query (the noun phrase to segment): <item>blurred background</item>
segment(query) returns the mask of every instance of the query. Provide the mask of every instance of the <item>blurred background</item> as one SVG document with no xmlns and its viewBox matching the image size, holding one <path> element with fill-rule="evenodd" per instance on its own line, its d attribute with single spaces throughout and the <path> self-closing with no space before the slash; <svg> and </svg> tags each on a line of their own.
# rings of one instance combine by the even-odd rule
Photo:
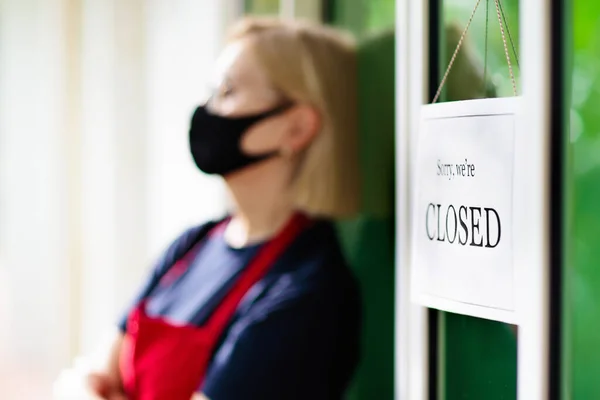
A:
<svg viewBox="0 0 600 400">
<path fill-rule="evenodd" d="M 0 399 L 36 400 L 49 398 L 51 382 L 78 354 L 88 352 L 117 318 L 154 259 L 182 228 L 224 213 L 229 203 L 221 180 L 201 174 L 193 164 L 187 146 L 187 130 L 192 111 L 205 98 L 214 60 L 222 46 L 227 26 L 244 14 L 278 15 L 322 21 L 352 31 L 359 40 L 360 140 L 365 206 L 359 218 L 338 223 L 345 248 L 361 282 L 365 303 L 364 358 L 351 392 L 351 399 L 392 399 L 394 391 L 394 248 L 394 193 L 395 71 L 397 59 L 395 37 L 396 0 L 0 0 Z M 597 334 L 600 279 L 598 237 L 600 193 L 600 74 L 600 4 L 587 0 L 565 0 L 565 94 L 562 107 L 567 115 L 564 133 L 568 165 L 563 166 L 569 200 L 564 211 L 569 223 L 564 240 L 564 353 L 566 387 L 576 399 L 598 398 L 597 374 L 600 363 L 600 340 Z M 432 326 L 439 331 L 437 360 L 441 395 L 447 399 L 516 399 L 518 336 L 510 325 L 439 311 Z M 513 95 L 493 0 L 486 18 L 483 1 L 449 77 L 440 102 Z M 476 2 L 472 0 L 428 0 L 430 7 L 431 82 L 439 83 Z M 502 0 L 505 22 L 513 38 L 509 50 L 519 93 L 519 6 L 524 0 Z"/>
</svg>

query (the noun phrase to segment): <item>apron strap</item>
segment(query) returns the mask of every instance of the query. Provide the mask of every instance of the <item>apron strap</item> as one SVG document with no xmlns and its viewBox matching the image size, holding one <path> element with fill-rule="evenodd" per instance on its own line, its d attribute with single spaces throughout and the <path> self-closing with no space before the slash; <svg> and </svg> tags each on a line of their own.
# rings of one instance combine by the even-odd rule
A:
<svg viewBox="0 0 600 400">
<path fill-rule="evenodd" d="M 276 236 L 262 246 L 258 253 L 244 270 L 239 278 L 234 284 L 221 303 L 213 313 L 207 322 L 206 327 L 219 337 L 226 328 L 236 311 L 238 306 L 246 294 L 267 272 L 272 265 L 302 231 L 310 225 L 311 221 L 308 216 L 301 213 L 296 213 Z"/>
</svg>

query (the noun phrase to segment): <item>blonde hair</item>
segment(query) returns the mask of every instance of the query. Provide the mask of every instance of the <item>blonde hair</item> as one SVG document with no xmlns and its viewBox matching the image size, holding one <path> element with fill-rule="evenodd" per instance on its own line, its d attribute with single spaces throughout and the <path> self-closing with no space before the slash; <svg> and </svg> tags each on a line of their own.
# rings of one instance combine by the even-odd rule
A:
<svg viewBox="0 0 600 400">
<path fill-rule="evenodd" d="M 321 116 L 321 130 L 300 158 L 297 174 L 292 184 L 297 207 L 310 214 L 331 217 L 348 217 L 358 212 L 360 200 L 360 181 L 357 148 L 357 75 L 356 46 L 352 36 L 332 28 L 300 21 L 287 21 L 279 19 L 250 17 L 242 20 L 231 29 L 228 42 L 249 38 L 259 61 L 273 84 L 284 96 L 293 101 L 310 104 L 318 110 Z"/>
</svg>

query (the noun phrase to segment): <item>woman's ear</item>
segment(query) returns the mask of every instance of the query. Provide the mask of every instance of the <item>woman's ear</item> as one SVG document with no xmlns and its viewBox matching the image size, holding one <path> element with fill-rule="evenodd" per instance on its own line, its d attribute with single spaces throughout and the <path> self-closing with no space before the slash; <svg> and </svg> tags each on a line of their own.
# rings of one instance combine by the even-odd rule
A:
<svg viewBox="0 0 600 400">
<path fill-rule="evenodd" d="M 314 107 L 307 105 L 297 105 L 291 112 L 292 121 L 290 130 L 283 145 L 289 151 L 297 153 L 307 148 L 318 134 L 321 128 L 322 123 L 320 114 Z"/>
</svg>

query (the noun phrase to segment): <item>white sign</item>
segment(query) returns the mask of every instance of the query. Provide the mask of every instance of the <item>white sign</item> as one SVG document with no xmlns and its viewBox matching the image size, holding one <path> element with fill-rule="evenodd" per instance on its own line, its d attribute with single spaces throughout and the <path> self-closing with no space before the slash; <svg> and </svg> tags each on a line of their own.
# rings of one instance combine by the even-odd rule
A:
<svg viewBox="0 0 600 400">
<path fill-rule="evenodd" d="M 413 219 L 412 294 L 414 300 L 426 306 L 452 312 L 514 323 L 515 299 L 515 277 L 513 253 L 513 197 L 515 165 L 516 98 L 457 102 L 423 106 L 419 136 Z"/>
</svg>

